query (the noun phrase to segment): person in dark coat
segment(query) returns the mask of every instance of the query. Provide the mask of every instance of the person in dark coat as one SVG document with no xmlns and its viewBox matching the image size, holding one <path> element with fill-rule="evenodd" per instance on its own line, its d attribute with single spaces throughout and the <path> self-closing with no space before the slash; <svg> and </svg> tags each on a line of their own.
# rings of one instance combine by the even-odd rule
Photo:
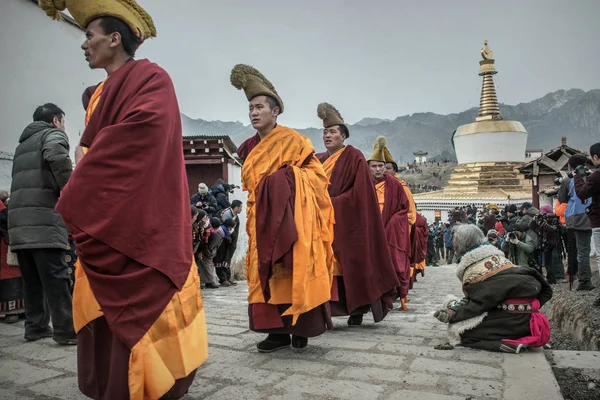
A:
<svg viewBox="0 0 600 400">
<path fill-rule="evenodd" d="M 227 183 L 223 183 L 216 186 L 215 191 L 214 189 L 213 194 L 216 200 L 216 212 L 218 213 L 223 210 L 227 209 L 231 207 L 228 197 L 230 187 Z"/>
<path fill-rule="evenodd" d="M 69 142 L 65 131 L 64 112 L 56 105 L 48 103 L 35 109 L 32 122 L 24 129 L 14 154 L 10 200 L 8 207 L 8 230 L 11 249 L 16 252 L 24 284 L 26 318 L 25 327 L 25 340 L 32 341 L 51 336 L 59 344 L 76 344 L 72 315 L 71 283 L 65 256 L 69 245 L 67 228 L 61 216 L 55 209 L 60 195 L 72 173 L 72 164 L 69 154 Z M 52 328 L 48 325 L 52 319 Z"/>
<path fill-rule="evenodd" d="M 226 286 L 237 285 L 231 274 L 231 262 L 236 249 L 240 226 L 239 215 L 244 207 L 240 200 L 233 200 L 230 207 L 226 209 L 222 214 L 222 222 L 225 223 L 227 221 L 232 220 L 234 224 L 233 228 L 230 233 L 229 238 L 223 241 L 220 247 L 219 247 L 213 260 L 218 278 L 221 286 Z"/>
<path fill-rule="evenodd" d="M 199 210 L 206 212 L 210 217 L 214 216 L 217 210 L 217 202 L 214 196 L 209 193 L 209 189 L 206 184 L 200 183 L 198 186 L 198 192 L 191 196 L 190 200 L 190 204 L 194 206 Z"/>
<path fill-rule="evenodd" d="M 480 229 L 472 225 L 462 225 L 454 229 L 454 248 L 460 258 L 457 267 L 457 277 L 461 282 L 465 297 L 461 299 L 450 298 L 433 314 L 438 320 L 448 324 L 448 339 L 451 345 L 459 345 L 483 350 L 510 353 L 519 353 L 529 347 L 542 347 L 550 341 L 550 326 L 548 320 L 539 310 L 552 296 L 552 289 L 539 272 L 532 268 L 519 266 L 506 259 L 503 253 L 494 246 L 487 244 L 483 234 Z"/>
</svg>

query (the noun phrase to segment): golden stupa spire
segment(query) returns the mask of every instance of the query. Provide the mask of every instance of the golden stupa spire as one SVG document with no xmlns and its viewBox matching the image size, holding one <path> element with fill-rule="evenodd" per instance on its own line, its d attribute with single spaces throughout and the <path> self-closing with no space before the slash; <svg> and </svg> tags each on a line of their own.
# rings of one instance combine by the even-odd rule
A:
<svg viewBox="0 0 600 400">
<path fill-rule="evenodd" d="M 498 120 L 502 119 L 499 108 L 493 77 L 497 73 L 494 64 L 493 52 L 489 49 L 487 40 L 484 41 L 484 46 L 481 50 L 481 53 L 483 60 L 480 61 L 480 70 L 479 75 L 483 77 L 479 112 L 476 121 L 491 120 Z"/>
</svg>

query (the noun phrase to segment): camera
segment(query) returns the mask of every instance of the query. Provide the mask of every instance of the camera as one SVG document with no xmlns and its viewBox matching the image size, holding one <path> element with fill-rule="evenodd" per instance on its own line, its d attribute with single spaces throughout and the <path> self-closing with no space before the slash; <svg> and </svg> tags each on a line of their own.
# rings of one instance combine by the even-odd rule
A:
<svg viewBox="0 0 600 400">
<path fill-rule="evenodd" d="M 508 239 L 516 239 L 517 237 L 516 238 L 516 233 L 514 232 L 509 232 L 508 235 Z"/>
</svg>

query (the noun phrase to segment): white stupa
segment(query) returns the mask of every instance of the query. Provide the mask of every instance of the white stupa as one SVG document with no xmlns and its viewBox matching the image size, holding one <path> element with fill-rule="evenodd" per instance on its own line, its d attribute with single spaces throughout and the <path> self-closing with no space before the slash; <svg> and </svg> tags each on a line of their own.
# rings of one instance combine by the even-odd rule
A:
<svg viewBox="0 0 600 400">
<path fill-rule="evenodd" d="M 458 163 L 446 187 L 440 191 L 416 194 L 414 196 L 417 207 L 428 218 L 436 211 L 448 211 L 457 206 L 474 204 L 480 207 L 492 203 L 501 206 L 513 203 L 518 204 L 532 200 L 531 182 L 523 178 L 518 169 L 525 159 L 528 132 L 519 121 L 506 121 L 501 117 L 493 77 L 497 72 L 493 55 L 485 40 L 481 53 L 480 70 L 479 75 L 483 77 L 479 112 L 475 122 L 460 126 L 454 133 L 452 138 Z"/>
</svg>

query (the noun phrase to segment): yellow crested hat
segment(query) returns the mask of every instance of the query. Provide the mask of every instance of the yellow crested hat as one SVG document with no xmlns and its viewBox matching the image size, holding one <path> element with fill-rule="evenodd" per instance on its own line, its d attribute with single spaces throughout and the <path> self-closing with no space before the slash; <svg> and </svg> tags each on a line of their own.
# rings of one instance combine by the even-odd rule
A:
<svg viewBox="0 0 600 400">
<path fill-rule="evenodd" d="M 385 163 L 390 162 L 395 163 L 393 158 L 387 147 L 387 140 L 384 136 L 379 136 L 376 140 L 373 146 L 373 151 L 367 161 L 376 161 Z"/>
<path fill-rule="evenodd" d="M 283 113 L 284 109 L 283 102 L 271 82 L 267 79 L 255 68 L 251 66 L 243 64 L 238 64 L 232 69 L 230 77 L 231 84 L 239 90 L 244 90 L 248 101 L 249 101 L 258 96 L 270 96 L 276 100 L 280 109 L 280 113 Z"/>
<path fill-rule="evenodd" d="M 328 128 L 337 125 L 344 125 L 349 132 L 349 130 L 342 117 L 339 111 L 332 105 L 328 103 L 324 102 L 318 105 L 317 110 L 317 114 L 319 118 L 323 120 L 323 127 Z"/>
<path fill-rule="evenodd" d="M 143 40 L 157 35 L 153 20 L 147 12 L 138 4 L 133 0 L 39 0 L 39 5 L 52 19 L 59 20 L 61 19 L 60 11 L 67 9 L 78 24 L 85 29 L 90 22 L 98 18 L 107 16 L 114 17 L 121 20 L 127 24 L 138 39 Z"/>
</svg>

